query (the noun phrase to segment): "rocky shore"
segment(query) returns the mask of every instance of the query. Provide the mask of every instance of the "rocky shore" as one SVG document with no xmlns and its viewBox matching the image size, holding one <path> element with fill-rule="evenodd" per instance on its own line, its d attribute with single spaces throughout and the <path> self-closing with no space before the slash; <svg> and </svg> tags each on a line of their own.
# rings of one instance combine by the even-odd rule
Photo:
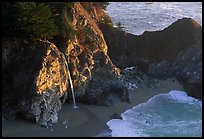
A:
<svg viewBox="0 0 204 139">
<path fill-rule="evenodd" d="M 42 128 L 38 125 L 30 122 L 28 122 L 19 117 L 15 120 L 2 120 L 2 136 L 5 137 L 111 137 L 111 131 L 106 124 L 110 119 L 115 118 L 120 118 L 120 114 L 127 110 L 132 108 L 132 107 L 145 102 L 152 97 L 158 94 L 167 93 L 173 89 L 178 90 L 183 90 L 183 89 L 179 82 L 174 78 L 167 80 L 158 80 L 156 81 L 160 85 L 156 88 L 139 87 L 133 90 L 128 88 L 129 93 L 130 103 L 124 102 L 118 102 L 111 106 L 102 106 L 86 104 L 81 103 L 77 102 L 78 109 L 73 109 L 73 104 L 65 103 L 62 107 L 58 114 L 58 122 L 52 126 L 49 126 L 49 128 Z M 174 82 L 171 81 L 174 80 Z"/>
<path fill-rule="evenodd" d="M 102 30 L 107 44 L 109 49 L 108 54 L 115 65 L 120 68 L 124 68 L 130 66 L 136 66 L 140 68 L 143 72 L 150 76 L 154 78 L 165 79 L 173 77 L 177 78 L 181 84 L 183 84 L 188 94 L 199 99 L 203 98 L 202 97 L 202 34 L 202 26 L 198 24 L 195 20 L 188 18 L 183 18 L 173 23 L 168 27 L 163 30 L 150 32 L 146 31 L 141 35 L 134 35 L 130 34 L 118 29 L 105 25 L 100 26 Z"/>
<path fill-rule="evenodd" d="M 2 84 L 3 89 L 2 106 L 2 116 L 6 119 L 15 119 L 17 115 L 23 117 L 28 120 L 46 127 L 50 126 L 58 122 L 59 117 L 59 113 L 65 103 L 72 103 L 71 91 L 68 72 L 63 58 L 60 52 L 64 53 L 69 64 L 71 76 L 73 82 L 76 100 L 79 103 L 110 107 L 120 102 L 125 102 L 130 103 L 130 97 L 129 92 L 139 87 L 146 88 L 158 88 L 160 85 L 157 80 L 162 79 L 176 78 L 190 96 L 202 99 L 202 27 L 192 19 L 188 18 L 180 19 L 168 27 L 161 31 L 147 32 L 139 36 L 127 33 L 117 28 L 112 27 L 110 18 L 101 7 L 88 2 L 75 2 L 72 8 L 72 19 L 70 23 L 74 28 L 76 34 L 62 46 L 58 46 L 50 41 L 39 41 L 33 45 L 25 42 L 3 38 L 2 41 L 2 73 L 3 77 Z"/>
</svg>

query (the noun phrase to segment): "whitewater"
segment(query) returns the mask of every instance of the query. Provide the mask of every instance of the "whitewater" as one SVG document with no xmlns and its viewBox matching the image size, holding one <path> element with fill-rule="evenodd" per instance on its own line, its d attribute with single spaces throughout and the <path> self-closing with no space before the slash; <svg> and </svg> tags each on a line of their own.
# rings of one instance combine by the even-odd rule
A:
<svg viewBox="0 0 204 139">
<path fill-rule="evenodd" d="M 117 137 L 202 137 L 202 102 L 192 97 L 188 96 L 184 91 L 173 90 L 168 93 L 157 95 L 151 98 L 146 102 L 138 105 L 128 110 L 121 114 L 122 119 L 113 119 L 107 122 L 107 124 L 112 131 L 110 136 Z"/>
<path fill-rule="evenodd" d="M 121 114 L 122 119 L 113 119 L 107 122 L 107 124 L 111 130 L 111 136 L 116 137 L 202 137 L 202 101 L 189 96 L 183 91 L 176 90 L 172 90 L 172 91 L 160 94 L 155 96 L 151 98 L 146 102 L 138 105 L 126 111 Z M 179 19 L 186 17 L 192 18 L 202 25 L 202 2 L 110 2 L 109 6 L 107 7 L 106 12 L 111 18 L 115 27 L 120 22 L 124 28 L 122 29 L 128 32 L 137 35 L 141 35 L 145 31 L 151 31 L 162 30 L 173 23 Z"/>
</svg>

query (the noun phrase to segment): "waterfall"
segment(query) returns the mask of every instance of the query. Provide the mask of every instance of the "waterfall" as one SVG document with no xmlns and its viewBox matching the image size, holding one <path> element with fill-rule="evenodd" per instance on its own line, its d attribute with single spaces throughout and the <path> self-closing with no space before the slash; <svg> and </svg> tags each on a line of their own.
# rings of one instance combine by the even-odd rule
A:
<svg viewBox="0 0 204 139">
<path fill-rule="evenodd" d="M 69 79 L 71 89 L 72 95 L 74 106 L 74 108 L 78 108 L 76 105 L 75 98 L 74 89 L 73 88 L 73 84 L 70 72 L 68 64 L 65 56 L 63 52 L 61 52 L 62 55 L 65 61 L 66 66 L 67 68 Z"/>
</svg>

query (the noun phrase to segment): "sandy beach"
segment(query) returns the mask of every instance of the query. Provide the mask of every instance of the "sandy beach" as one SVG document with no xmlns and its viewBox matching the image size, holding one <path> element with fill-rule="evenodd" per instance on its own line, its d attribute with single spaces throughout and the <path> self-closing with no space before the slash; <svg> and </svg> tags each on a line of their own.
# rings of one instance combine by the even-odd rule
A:
<svg viewBox="0 0 204 139">
<path fill-rule="evenodd" d="M 2 119 L 2 136 L 5 137 L 46 137 L 84 137 L 82 136 L 90 137 L 111 136 L 111 131 L 106 124 L 107 121 L 109 121 L 111 116 L 115 113 L 120 114 L 129 109 L 141 103 L 145 102 L 153 96 L 159 94 L 163 93 L 167 93 L 172 90 L 183 90 L 182 86 L 178 82 L 175 78 L 173 83 L 172 79 L 167 80 L 159 80 L 160 87 L 156 88 L 138 88 L 133 91 L 130 91 L 130 103 L 124 102 L 118 103 L 113 106 L 107 107 L 105 106 L 87 105 L 81 103 L 77 103 L 78 108 L 74 109 L 72 104 L 67 104 L 69 103 L 64 104 L 61 110 L 60 109 L 58 122 L 52 126 L 52 129 L 44 128 L 37 124 L 33 123 L 27 121 L 22 119 L 10 120 L 9 121 Z"/>
</svg>

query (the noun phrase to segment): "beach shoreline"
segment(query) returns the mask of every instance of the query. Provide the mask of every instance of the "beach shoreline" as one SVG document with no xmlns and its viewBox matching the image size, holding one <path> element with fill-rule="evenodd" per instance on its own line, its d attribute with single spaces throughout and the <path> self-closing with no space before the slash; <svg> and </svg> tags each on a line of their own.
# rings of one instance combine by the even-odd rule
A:
<svg viewBox="0 0 204 139">
<path fill-rule="evenodd" d="M 119 115 L 129 109 L 137 105 L 145 102 L 154 96 L 163 93 L 168 93 L 172 90 L 178 90 L 183 91 L 183 88 L 176 79 L 172 78 L 172 79 L 163 80 L 159 80 L 159 87 L 155 88 L 142 88 L 140 87 L 134 90 L 129 91 L 130 99 L 130 103 L 125 102 L 121 102 L 108 107 L 106 106 L 88 105 L 80 103 L 77 103 L 78 108 L 74 109 L 72 104 L 65 103 L 62 108 L 59 112 L 59 118 L 57 123 L 52 126 L 52 128 L 42 128 L 39 124 L 31 123 L 27 121 L 22 119 L 10 120 L 2 120 L 2 136 L 5 137 L 26 137 L 24 136 L 31 137 L 69 137 L 102 137 L 102 136 L 106 137 L 111 136 L 111 131 L 106 124 L 111 118 L 110 118 L 114 113 Z"/>
</svg>

